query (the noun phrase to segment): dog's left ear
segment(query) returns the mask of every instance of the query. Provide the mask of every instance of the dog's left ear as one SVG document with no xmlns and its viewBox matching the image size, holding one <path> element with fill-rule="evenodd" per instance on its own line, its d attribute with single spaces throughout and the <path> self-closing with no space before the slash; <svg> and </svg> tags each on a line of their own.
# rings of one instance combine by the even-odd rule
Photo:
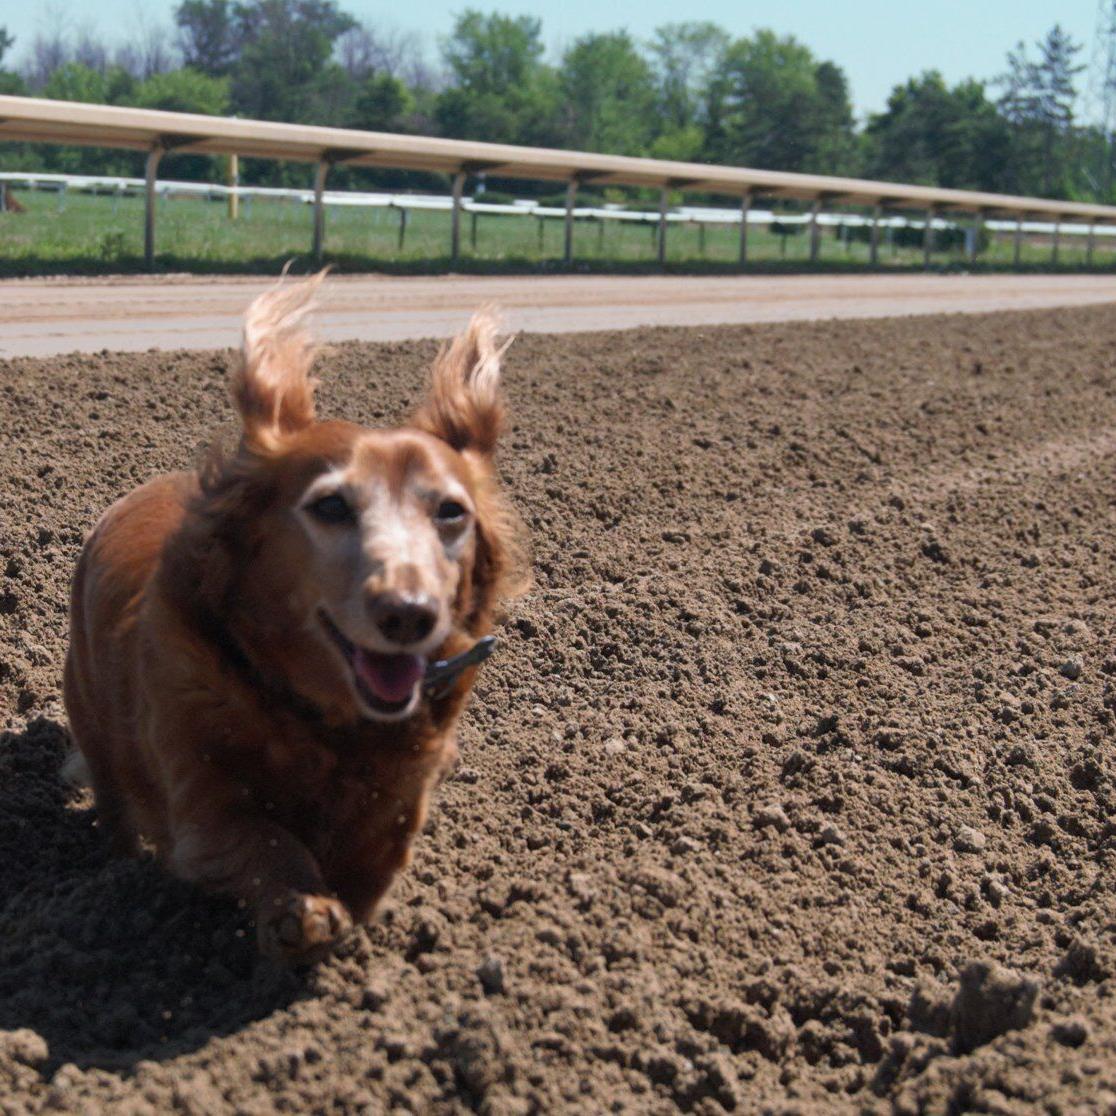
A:
<svg viewBox="0 0 1116 1116">
<path fill-rule="evenodd" d="M 500 385 L 501 359 L 512 339 L 498 342 L 499 318 L 493 308 L 486 308 L 473 316 L 466 330 L 440 352 L 433 365 L 426 398 L 411 420 L 412 425 L 441 439 L 459 451 L 474 451 L 486 457 L 492 455 L 502 429 L 505 411 Z"/>
<path fill-rule="evenodd" d="M 247 440 L 259 444 L 310 425 L 315 418 L 313 394 L 316 381 L 309 376 L 315 350 L 313 339 L 303 323 L 324 275 L 324 270 L 310 279 L 289 285 L 281 283 L 254 300 L 245 315 L 242 359 L 232 378 L 231 394 L 242 419 Z"/>
</svg>

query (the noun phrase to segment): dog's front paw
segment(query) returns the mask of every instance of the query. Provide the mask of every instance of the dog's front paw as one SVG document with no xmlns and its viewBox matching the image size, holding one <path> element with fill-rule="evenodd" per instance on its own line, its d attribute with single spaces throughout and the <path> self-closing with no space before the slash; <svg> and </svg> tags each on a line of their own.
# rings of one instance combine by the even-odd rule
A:
<svg viewBox="0 0 1116 1116">
<path fill-rule="evenodd" d="M 344 905 L 335 899 L 324 896 L 299 893 L 290 893 L 258 913 L 258 938 L 261 952 L 275 960 L 292 965 L 306 965 L 321 959 L 352 928 L 352 919 Z"/>
</svg>

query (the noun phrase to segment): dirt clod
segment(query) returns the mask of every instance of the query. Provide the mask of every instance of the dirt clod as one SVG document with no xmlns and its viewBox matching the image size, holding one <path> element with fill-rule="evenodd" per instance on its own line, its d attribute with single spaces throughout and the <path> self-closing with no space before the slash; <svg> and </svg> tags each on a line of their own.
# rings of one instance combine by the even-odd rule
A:
<svg viewBox="0 0 1116 1116">
<path fill-rule="evenodd" d="M 1009 1031 L 1023 1029 L 1030 1024 L 1040 988 L 1039 981 L 1021 975 L 997 963 L 984 961 L 970 963 L 961 973 L 960 987 L 953 1003 L 951 1024 L 956 1046 L 961 1052 L 969 1052 Z"/>
<path fill-rule="evenodd" d="M 1087 1020 L 1080 1016 L 1074 1016 L 1055 1021 L 1051 1027 L 1051 1034 L 1055 1040 L 1063 1045 L 1074 1048 L 1082 1046 L 1088 1039 L 1090 1034 L 1090 1028 Z"/>
<path fill-rule="evenodd" d="M 985 849 L 987 842 L 985 834 L 971 826 L 962 825 L 958 830 L 954 843 L 955 850 L 966 853 L 979 853 Z"/>
</svg>

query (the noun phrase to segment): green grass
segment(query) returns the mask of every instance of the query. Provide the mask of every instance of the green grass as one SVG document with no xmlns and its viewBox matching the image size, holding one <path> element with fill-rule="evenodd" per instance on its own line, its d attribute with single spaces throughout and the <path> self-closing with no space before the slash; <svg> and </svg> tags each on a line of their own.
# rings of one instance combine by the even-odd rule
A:
<svg viewBox="0 0 1116 1116">
<path fill-rule="evenodd" d="M 27 212 L 0 214 L 0 275 L 143 272 L 143 202 L 140 198 L 21 192 L 16 195 Z M 243 203 L 239 220 L 228 220 L 225 203 L 191 198 L 168 198 L 157 202 L 157 271 L 274 272 L 289 260 L 308 267 L 312 234 L 311 206 L 291 201 L 253 199 Z M 410 210 L 401 246 L 399 210 L 333 206 L 326 214 L 326 258 L 343 271 L 435 272 L 449 270 L 450 215 L 444 211 Z M 463 214 L 460 258 L 451 266 L 458 271 L 519 271 L 562 270 L 563 220 L 529 216 Z M 575 271 L 658 271 L 656 224 L 583 220 L 574 225 Z M 761 225 L 749 227 L 749 271 L 858 270 L 868 266 L 868 245 L 840 243 L 831 229 L 823 229 L 819 262 L 810 264 L 808 233 L 780 238 Z M 666 271 L 726 273 L 737 269 L 739 238 L 738 226 L 669 225 Z M 881 233 L 880 268 L 886 270 L 920 269 L 923 263 L 922 250 L 892 248 Z M 995 236 L 975 269 L 1011 267 L 1013 251 L 1011 234 Z M 1063 236 L 1059 269 L 1080 269 L 1086 260 L 1084 238 Z M 1050 269 L 1049 240 L 1024 244 L 1023 267 Z M 1098 236 L 1095 264 L 1104 269 L 1114 266 L 1116 245 Z M 933 265 L 940 268 L 970 268 L 960 252 L 933 254 Z"/>
</svg>

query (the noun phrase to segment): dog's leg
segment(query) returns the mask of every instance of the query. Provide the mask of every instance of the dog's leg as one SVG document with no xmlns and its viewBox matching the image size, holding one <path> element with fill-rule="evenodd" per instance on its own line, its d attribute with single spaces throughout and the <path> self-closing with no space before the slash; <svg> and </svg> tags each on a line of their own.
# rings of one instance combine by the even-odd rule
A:
<svg viewBox="0 0 1116 1116">
<path fill-rule="evenodd" d="M 99 741 L 89 753 L 76 744 L 63 766 L 62 776 L 73 785 L 87 785 L 92 787 L 98 827 L 108 841 L 114 856 L 136 856 L 139 851 L 139 838 L 127 804 L 127 796 L 118 789 L 116 782 L 102 757 L 108 753 L 105 745 Z M 88 734 L 83 734 L 82 741 L 88 740 Z"/>
<path fill-rule="evenodd" d="M 136 856 L 139 851 L 139 838 L 131 820 L 126 801 L 111 782 L 98 777 L 97 773 L 91 771 L 91 776 L 98 826 L 108 839 L 113 854 L 120 856 Z"/>
<path fill-rule="evenodd" d="M 169 856 L 171 866 L 181 877 L 240 898 L 255 912 L 260 951 L 276 960 L 292 964 L 306 964 L 318 959 L 350 929 L 353 920 L 344 905 L 331 895 L 312 852 L 290 832 L 265 818 L 248 815 L 208 816 L 176 827 Z"/>
</svg>

